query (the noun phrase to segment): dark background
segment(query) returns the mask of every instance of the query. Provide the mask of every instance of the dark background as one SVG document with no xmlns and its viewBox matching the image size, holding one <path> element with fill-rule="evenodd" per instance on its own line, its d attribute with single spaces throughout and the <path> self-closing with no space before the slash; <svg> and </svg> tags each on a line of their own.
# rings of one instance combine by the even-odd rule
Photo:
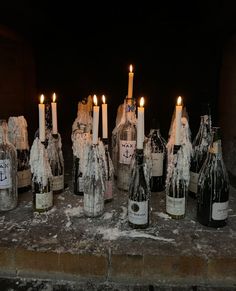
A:
<svg viewBox="0 0 236 291">
<path fill-rule="evenodd" d="M 0 24 L 4 25 L 22 35 L 32 48 L 35 62 L 36 74 L 36 91 L 34 112 L 36 112 L 38 96 L 43 92 L 49 100 L 53 92 L 57 92 L 58 100 L 58 114 L 59 130 L 62 134 L 64 139 L 70 140 L 71 127 L 76 115 L 78 101 L 90 94 L 106 95 L 108 101 L 109 123 L 109 130 L 110 134 L 115 125 L 116 112 L 118 105 L 122 103 L 127 93 L 129 64 L 134 64 L 134 98 L 144 96 L 146 101 L 145 113 L 146 135 L 150 128 L 150 119 L 153 114 L 159 119 L 163 136 L 167 138 L 168 131 L 177 96 L 182 95 L 187 108 L 193 138 L 199 126 L 202 102 L 211 102 L 214 123 L 217 124 L 218 116 L 218 103 L 220 72 L 224 47 L 236 30 L 236 22 L 233 2 L 225 1 L 147 1 L 140 3 L 128 1 L 124 4 L 120 1 L 101 2 L 60 1 L 9 1 L 1 3 L 0 12 Z M 37 113 L 31 116 L 37 125 Z"/>
</svg>

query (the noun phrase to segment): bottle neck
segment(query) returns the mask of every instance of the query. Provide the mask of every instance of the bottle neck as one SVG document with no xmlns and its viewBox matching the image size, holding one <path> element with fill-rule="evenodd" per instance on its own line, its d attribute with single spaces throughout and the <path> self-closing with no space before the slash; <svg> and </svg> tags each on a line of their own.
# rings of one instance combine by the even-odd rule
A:
<svg viewBox="0 0 236 291">
<path fill-rule="evenodd" d="M 136 161 L 138 165 L 142 165 L 143 163 L 143 158 L 144 154 L 143 149 L 136 149 Z"/>
<path fill-rule="evenodd" d="M 4 143 L 4 144 L 8 143 L 8 129 L 7 122 L 4 120 L 0 120 L 0 143 Z"/>
<path fill-rule="evenodd" d="M 150 135 L 153 135 L 155 132 L 156 135 L 160 135 L 160 129 L 150 129 Z"/>
<path fill-rule="evenodd" d="M 222 152 L 221 139 L 220 132 L 220 128 L 218 127 L 213 127 L 212 130 L 212 139 L 211 144 L 209 148 L 209 152 L 212 154 L 220 155 Z"/>
</svg>

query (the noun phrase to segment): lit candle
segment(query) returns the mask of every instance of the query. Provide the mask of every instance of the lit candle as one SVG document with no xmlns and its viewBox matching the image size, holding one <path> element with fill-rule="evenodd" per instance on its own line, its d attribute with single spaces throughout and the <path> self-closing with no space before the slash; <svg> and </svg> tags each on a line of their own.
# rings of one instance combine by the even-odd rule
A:
<svg viewBox="0 0 236 291">
<path fill-rule="evenodd" d="M 182 122 L 181 124 L 182 110 L 182 99 L 180 95 L 177 99 L 176 111 L 175 118 L 176 127 L 175 134 L 175 145 L 180 145 L 181 134 L 181 130 Z"/>
<path fill-rule="evenodd" d="M 55 102 L 56 100 L 56 95 L 57 94 L 53 93 L 53 101 L 51 102 L 52 116 L 52 132 L 53 134 L 57 134 L 58 133 L 57 122 L 57 103 Z"/>
<path fill-rule="evenodd" d="M 128 98 L 132 98 L 133 94 L 133 79 L 134 75 L 133 71 L 133 67 L 131 64 L 129 68 L 130 69 L 128 83 Z"/>
<path fill-rule="evenodd" d="M 41 142 L 44 142 L 45 140 L 45 106 L 44 101 L 44 97 L 43 93 L 40 97 L 40 103 L 38 104 L 39 112 L 39 138 Z"/>
<path fill-rule="evenodd" d="M 102 102 L 103 100 L 102 109 L 102 131 L 103 139 L 107 139 L 108 137 L 108 129 L 107 114 L 107 104 L 105 98 L 104 94 L 103 96 L 102 94 Z"/>
<path fill-rule="evenodd" d="M 145 98 L 141 97 L 140 102 L 140 107 L 138 107 L 138 112 L 137 129 L 137 149 L 143 149 L 144 135 L 144 103 L 144 99 Z"/>
<path fill-rule="evenodd" d="M 93 144 L 97 144 L 98 142 L 98 137 L 99 121 L 99 106 L 97 106 L 97 96 L 95 95 L 94 94 L 93 99 L 95 105 L 93 107 Z"/>
</svg>

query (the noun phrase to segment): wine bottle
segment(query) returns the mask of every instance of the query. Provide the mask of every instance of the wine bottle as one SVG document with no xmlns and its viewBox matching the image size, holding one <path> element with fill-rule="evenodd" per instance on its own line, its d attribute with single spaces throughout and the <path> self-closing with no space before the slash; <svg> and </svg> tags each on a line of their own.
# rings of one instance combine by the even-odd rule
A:
<svg viewBox="0 0 236 291">
<path fill-rule="evenodd" d="M 200 171 L 199 175 L 197 195 L 197 218 L 200 223 L 206 226 L 215 227 L 221 227 L 227 224 L 228 213 L 229 195 L 229 181 L 227 172 L 223 161 L 221 144 L 220 127 L 212 127 L 212 140 L 208 152 L 207 157 Z"/>
<path fill-rule="evenodd" d="M 151 152 L 152 168 L 150 184 L 151 192 L 160 192 L 164 190 L 165 189 L 166 167 L 166 142 L 161 135 L 159 127 L 156 120 L 154 119 L 153 118 L 150 133 L 148 138 L 151 140 Z"/>
<path fill-rule="evenodd" d="M 49 162 L 47 150 L 45 148 L 45 144 L 38 139 L 40 138 L 36 138 L 33 143 L 30 153 L 30 161 L 31 171 L 33 175 L 33 207 L 34 211 L 41 213 L 41 212 L 45 212 L 49 210 L 53 207 L 53 202 L 52 179 L 52 174 L 51 167 Z"/>
<path fill-rule="evenodd" d="M 52 178 L 52 188 L 53 194 L 58 194 L 63 192 L 64 188 L 64 161 L 63 157 L 62 148 L 61 137 L 59 133 L 53 135 L 51 131 L 48 135 L 48 144 L 47 149 L 49 161 L 50 164 L 53 177 Z"/>
<path fill-rule="evenodd" d="M 120 130 L 119 141 L 118 155 L 117 176 L 117 187 L 122 190 L 128 191 L 130 182 L 131 168 L 131 164 L 136 148 L 136 134 L 137 136 L 136 125 L 135 104 L 133 98 L 126 98 L 126 118 L 125 122 Z"/>
<path fill-rule="evenodd" d="M 149 180 L 148 182 L 145 176 L 145 166 L 143 150 L 141 149 L 136 149 L 136 157 L 134 165 L 132 172 L 130 184 L 129 189 L 128 212 L 128 219 L 129 225 L 133 228 L 138 228 L 143 229 L 149 227 L 149 222 L 150 202 L 149 204 L 150 195 Z"/>
<path fill-rule="evenodd" d="M 18 201 L 17 180 L 17 156 L 16 149 L 13 144 L 8 141 L 8 128 L 6 120 L 0 120 L 0 211 L 7 211 L 12 209 L 16 207 Z"/>
<path fill-rule="evenodd" d="M 197 134 L 193 142 L 193 154 L 191 160 L 190 173 L 189 194 L 192 198 L 196 198 L 198 181 L 199 175 L 200 170 L 206 158 L 211 139 L 211 116 L 209 115 L 202 115 L 201 118 L 200 126 Z"/>
<path fill-rule="evenodd" d="M 101 159 L 102 155 L 104 158 L 104 154 L 99 151 L 101 146 L 104 153 L 104 146 L 101 144 L 94 144 L 90 146 L 88 154 L 88 161 L 87 166 L 84 177 L 84 212 L 85 216 L 90 217 L 96 217 L 102 215 L 104 211 L 104 200 L 105 182 L 105 178 L 104 165 L 105 161 Z"/>
<path fill-rule="evenodd" d="M 74 131 L 72 135 L 73 149 L 73 168 L 72 172 L 73 180 L 73 188 L 74 194 L 79 195 L 84 195 L 84 174 L 86 170 L 87 162 L 86 157 L 86 153 L 91 143 L 91 133 L 87 131 L 88 129 L 83 123 L 79 124 L 79 128 Z"/>
<path fill-rule="evenodd" d="M 8 133 L 9 141 L 16 147 L 17 153 L 17 169 L 18 193 L 26 192 L 27 191 L 31 188 L 32 179 L 31 170 L 30 172 L 29 158 L 30 154 L 29 147 L 28 138 L 27 123 L 24 117 L 25 116 L 20 116 L 16 117 L 10 117 L 8 121 L 8 126 L 9 130 Z"/>
</svg>

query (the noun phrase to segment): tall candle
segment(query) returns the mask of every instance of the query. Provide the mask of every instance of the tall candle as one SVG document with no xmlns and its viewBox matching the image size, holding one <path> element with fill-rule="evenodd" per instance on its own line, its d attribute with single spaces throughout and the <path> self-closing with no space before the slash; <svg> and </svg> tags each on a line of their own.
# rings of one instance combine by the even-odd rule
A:
<svg viewBox="0 0 236 291">
<path fill-rule="evenodd" d="M 99 106 L 97 106 L 97 96 L 95 95 L 94 94 L 93 99 L 95 105 L 93 107 L 93 144 L 97 144 L 98 142 L 98 137 L 99 121 Z"/>
<path fill-rule="evenodd" d="M 53 134 L 57 134 L 58 133 L 57 120 L 57 103 L 55 102 L 56 100 L 56 95 L 57 94 L 53 93 L 53 99 L 51 103 L 52 115 L 52 132 Z"/>
<path fill-rule="evenodd" d="M 41 142 L 44 142 L 45 140 L 45 106 L 44 101 L 44 97 L 43 93 L 40 97 L 40 103 L 38 104 L 39 112 L 39 138 Z"/>
<path fill-rule="evenodd" d="M 108 128 L 107 113 L 107 105 L 106 100 L 104 95 L 102 95 L 102 102 L 103 100 L 102 109 L 102 133 L 103 139 L 107 139 L 108 137 Z"/>
<path fill-rule="evenodd" d="M 140 106 L 138 108 L 138 112 L 137 129 L 137 149 L 143 149 L 144 135 L 144 103 L 144 99 L 145 98 L 141 97 L 140 102 Z"/>
<path fill-rule="evenodd" d="M 128 81 L 128 98 L 132 98 L 133 94 L 133 79 L 134 75 L 133 71 L 133 67 L 131 64 L 130 66 L 129 70 L 130 69 Z"/>
<path fill-rule="evenodd" d="M 176 109 L 175 120 L 176 125 L 175 134 L 175 145 L 180 145 L 181 135 L 181 130 L 182 122 L 181 124 L 182 110 L 182 99 L 180 95 L 177 99 Z"/>
</svg>

